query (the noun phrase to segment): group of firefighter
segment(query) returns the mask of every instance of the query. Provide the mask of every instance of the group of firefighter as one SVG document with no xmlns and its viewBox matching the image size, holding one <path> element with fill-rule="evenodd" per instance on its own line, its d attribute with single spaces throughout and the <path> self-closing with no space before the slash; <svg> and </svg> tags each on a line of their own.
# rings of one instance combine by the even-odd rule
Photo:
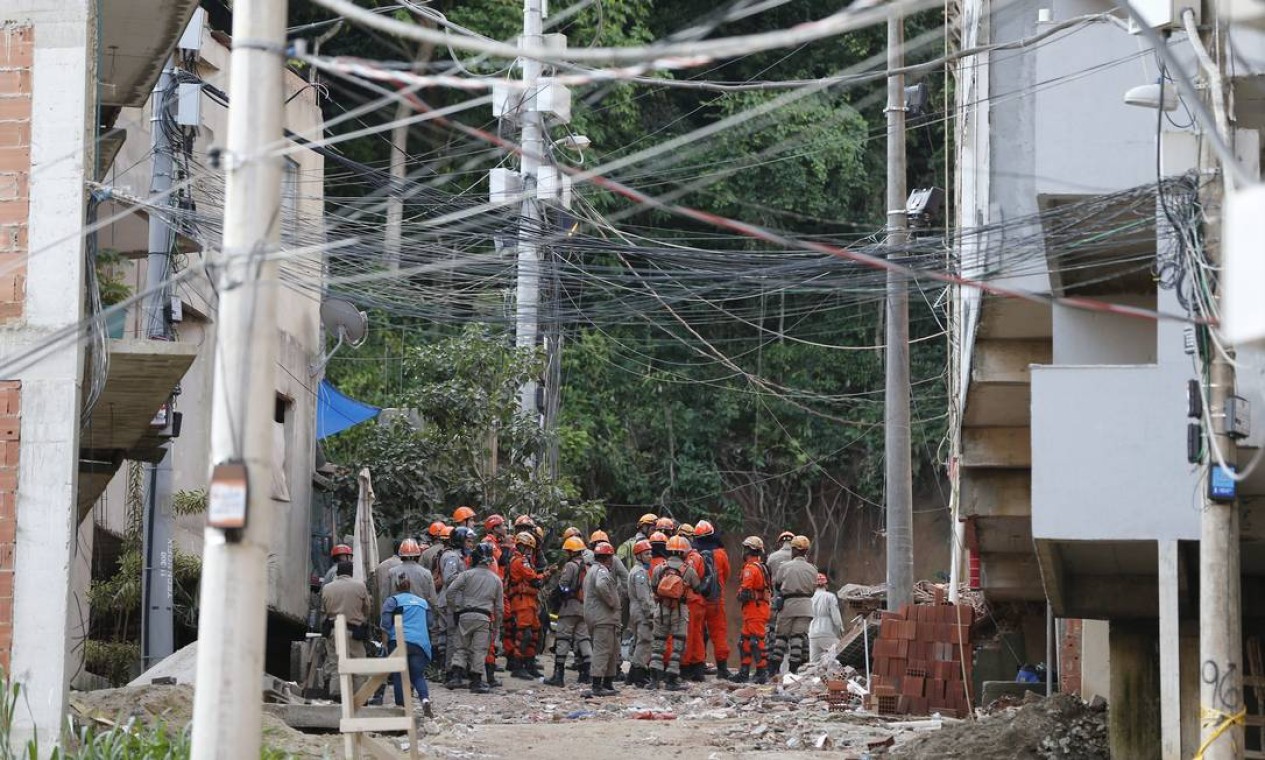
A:
<svg viewBox="0 0 1265 760">
<path fill-rule="evenodd" d="M 794 673 L 809 657 L 808 634 L 813 611 L 810 599 L 826 580 L 808 560 L 809 538 L 786 531 L 777 536 L 776 549 L 766 555 L 764 540 L 757 536 L 745 537 L 736 597 L 742 612 L 739 671 L 730 673 L 725 590 L 731 582 L 731 562 L 713 524 L 703 519 L 692 525 L 652 514 L 641 515 L 635 534 L 616 547 L 604 531 L 594 531 L 586 542 L 577 527 L 562 532 L 562 561 L 551 565 L 544 554 L 545 531 L 528 514 L 515 518 L 511 526 L 501 514 L 485 517 L 478 536 L 474 509 L 459 507 L 450 524 L 434 521 L 423 538 L 401 540 L 396 554 L 376 568 L 381 599 L 397 591 L 396 579 L 408 575 L 407 588 L 427 602 L 430 664 L 448 688 L 467 688 L 479 694 L 500 685 L 495 677 L 498 649 L 514 679 L 544 679 L 537 657 L 543 654 L 553 612 L 553 671 L 544 683 L 563 687 L 569 656 L 581 682 L 589 684 L 592 696 L 615 695 L 614 680 L 646 688 L 685 689 L 682 680 L 702 681 L 707 675 L 707 645 L 711 642 L 718 679 L 763 683 L 786 662 Z M 626 676 L 620 646 L 625 642 L 629 650 Z"/>
</svg>

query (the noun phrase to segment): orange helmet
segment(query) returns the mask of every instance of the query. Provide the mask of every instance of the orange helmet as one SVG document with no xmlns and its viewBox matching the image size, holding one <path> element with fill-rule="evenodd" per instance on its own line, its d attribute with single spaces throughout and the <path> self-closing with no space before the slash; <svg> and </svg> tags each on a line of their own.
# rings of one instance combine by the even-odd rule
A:
<svg viewBox="0 0 1265 760">
<path fill-rule="evenodd" d="M 431 523 L 427 532 L 432 537 L 438 537 L 442 535 L 442 531 L 446 524 L 441 521 L 436 521 Z"/>
<path fill-rule="evenodd" d="M 795 537 L 795 534 L 789 531 L 783 531 L 778 535 L 777 542 L 780 543 L 791 540 Z"/>
<path fill-rule="evenodd" d="M 673 532 L 676 527 L 676 523 L 672 518 L 664 516 L 659 518 L 655 523 L 655 529 L 663 532 L 666 534 Z"/>
<path fill-rule="evenodd" d="M 467 506 L 461 506 L 456 509 L 453 514 L 453 520 L 456 522 L 461 522 L 475 517 L 476 515 L 475 511 L 471 508 Z"/>
<path fill-rule="evenodd" d="M 651 541 L 643 539 L 638 541 L 634 544 L 633 551 L 634 556 L 652 550 Z"/>
<path fill-rule="evenodd" d="M 765 548 L 763 540 L 757 536 L 748 536 L 742 543 L 743 547 L 749 550 L 754 551 L 763 552 Z"/>
<path fill-rule="evenodd" d="M 530 515 L 525 514 L 515 518 L 514 525 L 515 528 L 534 527 L 534 521 Z"/>
<path fill-rule="evenodd" d="M 690 551 L 691 546 L 689 540 L 682 536 L 678 535 L 670 538 L 667 542 L 667 550 L 674 553 L 678 552 L 682 553 Z"/>
<path fill-rule="evenodd" d="M 536 538 L 531 533 L 525 532 L 519 532 L 515 538 L 516 544 L 524 545 L 532 549 L 535 549 L 537 545 Z"/>
<path fill-rule="evenodd" d="M 613 556 L 615 552 L 614 548 L 608 541 L 599 541 L 593 549 L 595 556 Z"/>
<path fill-rule="evenodd" d="M 536 537 L 538 541 L 543 541 L 545 536 L 545 532 L 543 528 L 539 526 L 534 526 L 534 532 Z"/>
<path fill-rule="evenodd" d="M 806 550 L 810 548 L 811 542 L 806 536 L 798 535 L 791 540 L 791 548 L 798 550 Z"/>
<path fill-rule="evenodd" d="M 662 532 L 656 531 L 649 536 L 648 541 L 651 543 L 665 543 L 668 541 L 668 537 Z"/>
<path fill-rule="evenodd" d="M 345 544 L 338 544 L 333 547 L 331 551 L 331 557 L 336 558 L 342 556 L 353 556 L 353 551 L 351 547 Z"/>
<path fill-rule="evenodd" d="M 697 537 L 712 535 L 715 531 L 714 526 L 708 520 L 699 520 L 694 527 L 694 535 Z"/>
<path fill-rule="evenodd" d="M 640 527 L 646 525 L 655 525 L 658 519 L 656 515 L 652 513 L 646 513 L 641 516 L 638 521 L 638 526 Z"/>
<path fill-rule="evenodd" d="M 562 536 L 564 540 L 568 538 L 574 537 L 578 537 L 582 535 L 580 530 L 575 527 L 567 527 L 563 532 Z"/>
<path fill-rule="evenodd" d="M 454 530 L 453 526 L 444 525 L 440 532 L 440 537 L 445 540 L 449 539 L 451 537 Z"/>
<path fill-rule="evenodd" d="M 419 543 L 414 538 L 408 538 L 401 541 L 397 554 L 401 557 L 420 557 L 422 551 Z"/>
<path fill-rule="evenodd" d="M 564 551 L 571 552 L 580 552 L 585 550 L 585 546 L 581 539 L 577 536 L 571 536 L 564 541 L 562 547 Z"/>
<path fill-rule="evenodd" d="M 591 535 L 588 542 L 591 544 L 599 542 L 608 542 L 609 540 L 607 533 L 601 530 L 596 530 Z"/>
<path fill-rule="evenodd" d="M 496 528 L 506 523 L 504 517 L 498 514 L 494 514 L 485 519 L 484 526 L 485 531 L 490 532 Z"/>
<path fill-rule="evenodd" d="M 694 527 L 687 523 L 682 523 L 677 530 L 677 534 L 689 538 L 693 537 L 695 534 Z"/>
</svg>

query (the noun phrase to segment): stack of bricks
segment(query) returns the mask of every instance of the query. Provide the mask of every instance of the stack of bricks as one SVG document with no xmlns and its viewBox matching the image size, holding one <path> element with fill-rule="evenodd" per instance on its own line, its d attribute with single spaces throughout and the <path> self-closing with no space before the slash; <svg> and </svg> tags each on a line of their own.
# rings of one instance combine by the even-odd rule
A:
<svg viewBox="0 0 1265 760">
<path fill-rule="evenodd" d="M 870 693 L 870 709 L 885 715 L 927 715 L 938 713 L 946 717 L 965 717 L 970 713 L 971 655 L 970 631 L 974 620 L 974 610 L 968 605 L 904 605 L 899 612 L 880 612 L 881 627 L 879 635 L 872 644 L 872 659 Z"/>
</svg>

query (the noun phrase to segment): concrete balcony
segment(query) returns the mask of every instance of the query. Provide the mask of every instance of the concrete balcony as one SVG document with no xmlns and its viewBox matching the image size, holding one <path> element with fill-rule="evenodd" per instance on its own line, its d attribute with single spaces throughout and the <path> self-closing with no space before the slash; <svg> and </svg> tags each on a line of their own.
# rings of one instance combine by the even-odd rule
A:
<svg viewBox="0 0 1265 760">
<path fill-rule="evenodd" d="M 100 72 L 100 87 L 102 103 L 108 107 L 139 107 L 144 104 L 175 44 L 198 4 L 198 0 L 103 0 L 98 11 L 101 20 L 99 45 L 104 57 Z"/>
<path fill-rule="evenodd" d="M 162 440 L 150 423 L 194 361 L 200 347 L 191 343 L 130 339 L 109 341 L 109 372 L 104 389 L 81 436 L 78 502 L 82 520 L 126 459 L 156 462 L 162 457 Z"/>
</svg>

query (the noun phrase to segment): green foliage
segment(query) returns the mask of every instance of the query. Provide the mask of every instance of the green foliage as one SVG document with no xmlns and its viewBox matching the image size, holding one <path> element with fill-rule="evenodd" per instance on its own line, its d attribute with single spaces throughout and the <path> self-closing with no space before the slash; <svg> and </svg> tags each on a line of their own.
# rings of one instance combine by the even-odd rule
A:
<svg viewBox="0 0 1265 760">
<path fill-rule="evenodd" d="M 139 642 L 133 641 L 105 641 L 93 639 L 87 639 L 84 644 L 84 667 L 90 672 L 106 678 L 112 686 L 120 687 L 132 680 L 135 667 L 140 660 L 141 654 Z"/>
<path fill-rule="evenodd" d="M 185 516 L 196 515 L 205 513 L 208 495 L 206 489 L 196 489 L 178 491 L 172 495 L 171 513 L 176 516 Z"/>
<path fill-rule="evenodd" d="M 132 294 L 132 290 L 126 281 L 123 269 L 125 260 L 118 250 L 106 248 L 97 252 L 95 264 L 97 276 L 98 288 L 102 305 L 106 307 L 126 301 Z"/>
</svg>

